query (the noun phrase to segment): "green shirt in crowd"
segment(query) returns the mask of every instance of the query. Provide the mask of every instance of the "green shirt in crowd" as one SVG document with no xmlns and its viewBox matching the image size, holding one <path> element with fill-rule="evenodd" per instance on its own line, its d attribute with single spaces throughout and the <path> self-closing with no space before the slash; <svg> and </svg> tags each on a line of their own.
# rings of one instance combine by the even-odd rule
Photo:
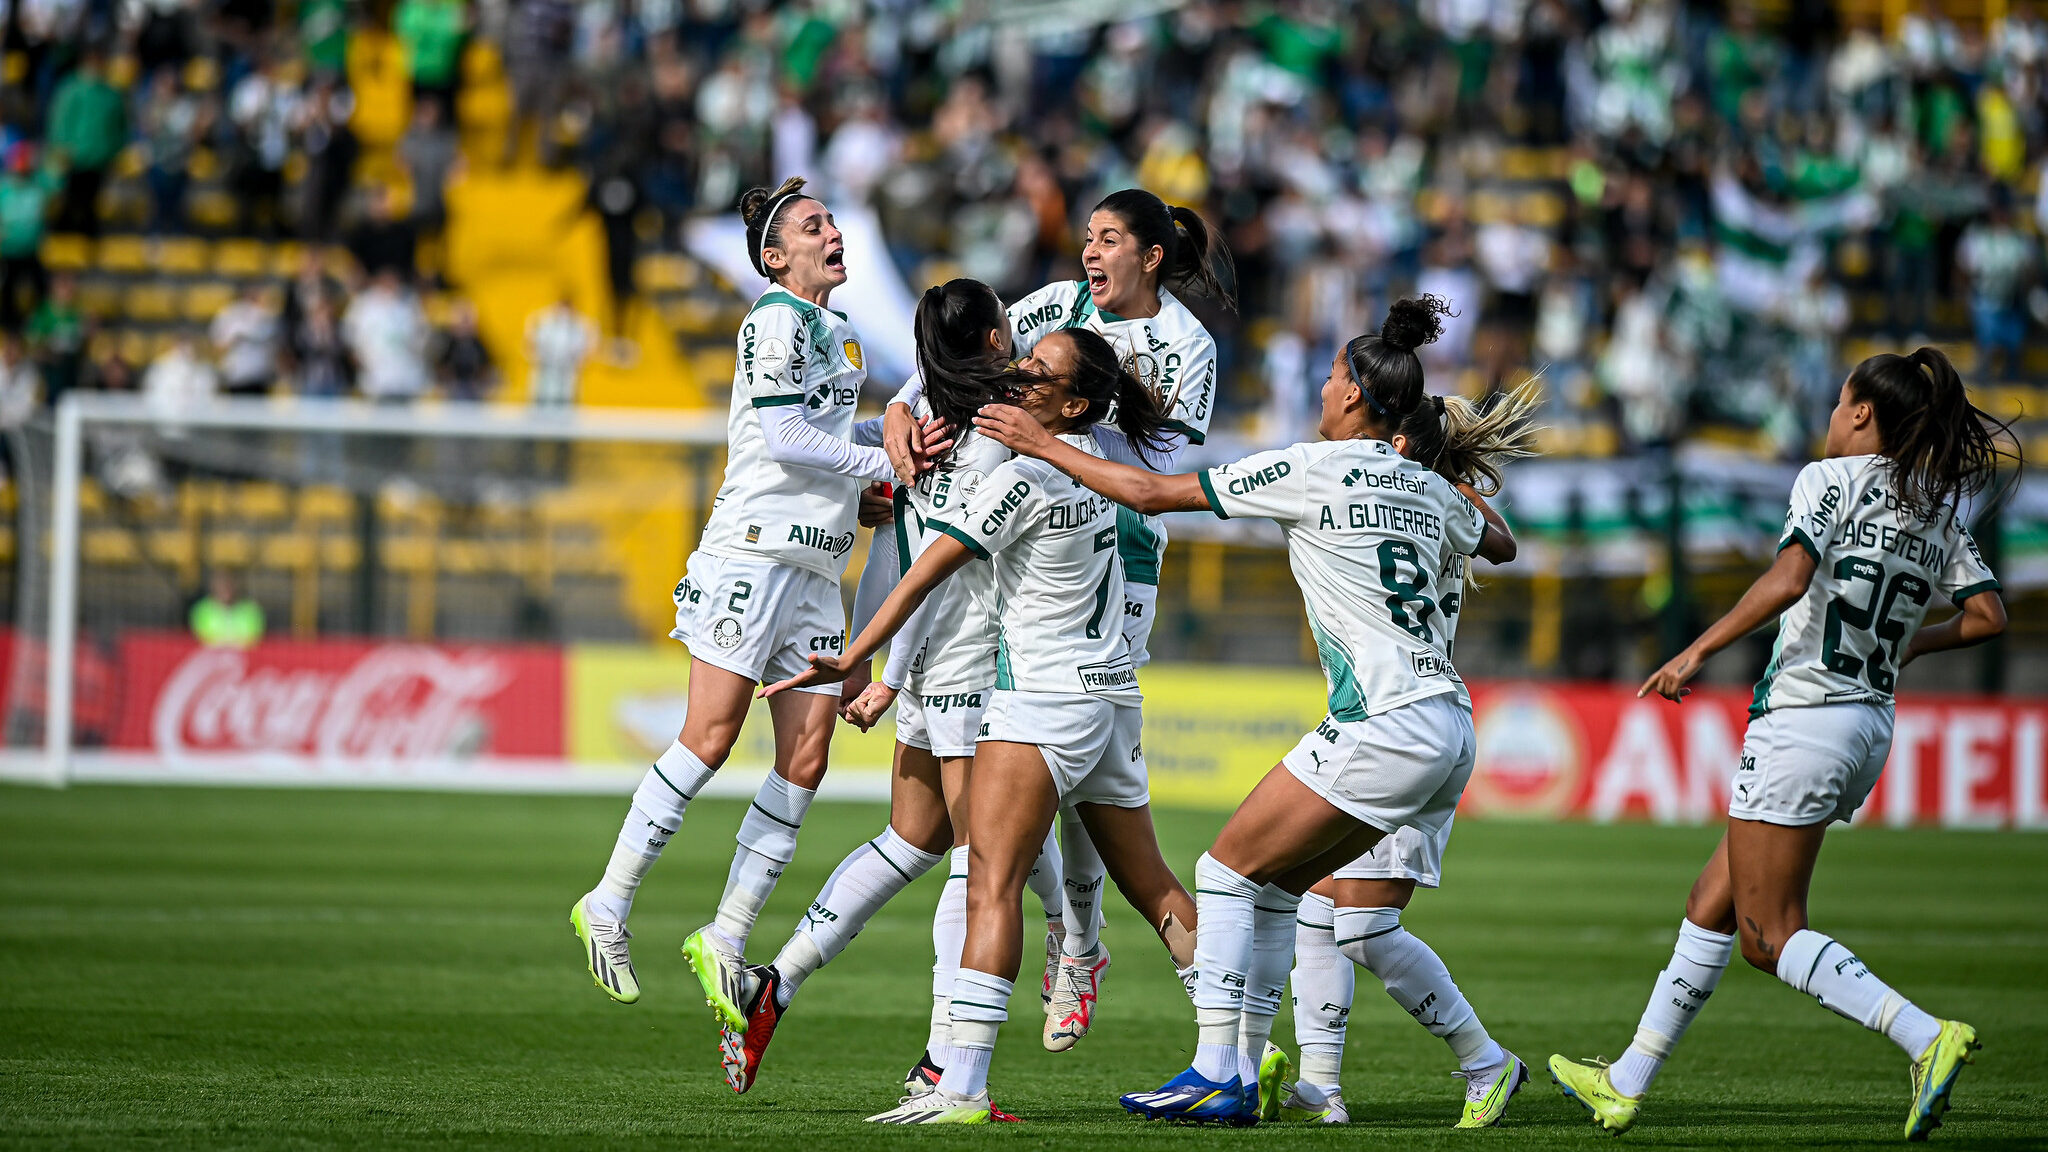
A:
<svg viewBox="0 0 2048 1152">
<path fill-rule="evenodd" d="M 61 185 L 56 173 L 43 169 L 30 174 L 9 173 L 0 177 L 0 257 L 17 258 L 33 255 L 39 248 L 45 230 L 49 203 Z"/>
<path fill-rule="evenodd" d="M 348 42 L 346 0 L 302 0 L 299 6 L 299 33 L 306 57 L 316 71 L 330 76 L 345 73 Z"/>
<path fill-rule="evenodd" d="M 262 608 L 253 599 L 244 598 L 227 605 L 209 595 L 194 604 L 190 614 L 190 625 L 195 638 L 206 647 L 252 648 L 263 636 L 265 624 Z"/>
<path fill-rule="evenodd" d="M 125 102 L 120 92 L 99 76 L 80 69 L 60 84 L 52 100 L 48 137 L 50 145 L 63 151 L 66 162 L 74 168 L 97 172 L 109 165 L 125 144 L 127 137 Z"/>
<path fill-rule="evenodd" d="M 459 64 L 466 20 L 464 0 L 403 0 L 394 15 L 394 32 L 407 49 L 412 79 L 417 83 L 438 88 L 454 82 Z"/>
</svg>

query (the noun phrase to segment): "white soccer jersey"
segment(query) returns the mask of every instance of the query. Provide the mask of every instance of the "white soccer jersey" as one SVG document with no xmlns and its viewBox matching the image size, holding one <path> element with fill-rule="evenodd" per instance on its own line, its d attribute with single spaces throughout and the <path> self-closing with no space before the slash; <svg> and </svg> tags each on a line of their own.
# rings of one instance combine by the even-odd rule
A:
<svg viewBox="0 0 2048 1152">
<path fill-rule="evenodd" d="M 785 563 L 839 579 L 844 572 L 854 539 L 858 495 L 866 482 L 859 478 L 780 464 L 768 456 L 756 409 L 801 404 L 805 421 L 833 437 L 850 440 L 865 370 L 860 342 L 844 315 L 811 304 L 775 287 L 759 297 L 741 325 L 728 422 L 728 456 L 725 473 L 699 548 L 712 554 Z"/>
<path fill-rule="evenodd" d="M 1122 358 L 1124 366 L 1157 397 L 1171 427 L 1196 445 L 1204 442 L 1215 402 L 1216 356 L 1214 340 L 1203 326 L 1166 288 L 1159 288 L 1159 313 L 1149 318 L 1130 319 L 1100 311 L 1093 303 L 1085 280 L 1050 284 L 1009 306 L 1016 355 L 1025 356 L 1047 333 L 1079 325 L 1103 335 Z M 1120 520 L 1120 550 L 1128 581 L 1156 586 L 1167 538 L 1160 518 L 1124 510 Z"/>
<path fill-rule="evenodd" d="M 909 665 L 908 688 L 913 694 L 938 696 L 988 689 L 995 681 L 997 639 L 995 575 L 991 563 L 978 558 L 954 573 L 932 593 L 925 614 L 931 625 L 922 637 L 900 638 L 917 646 Z M 910 489 L 899 489 L 896 529 L 904 573 L 936 535 L 926 525 L 958 514 L 988 475 L 1014 455 L 1007 448 L 970 428 L 961 432 L 945 465 L 922 475 Z M 921 398 L 914 410 L 919 419 L 930 415 L 930 405 Z"/>
<path fill-rule="evenodd" d="M 1879 455 L 1860 455 L 1817 461 L 1803 468 L 1795 482 L 1780 550 L 1796 545 L 1807 550 L 1818 567 L 1805 593 L 1781 616 L 1772 661 L 1754 694 L 1751 717 L 1779 708 L 1861 701 L 1891 705 L 1899 659 L 1938 592 L 1958 605 L 1974 595 L 2000 587 L 1953 508 L 1936 510 L 1930 519 L 1898 494 L 1892 462 Z"/>
<path fill-rule="evenodd" d="M 1081 486 L 1042 460 L 1015 458 L 996 466 L 959 511 L 929 523 L 930 530 L 955 537 L 978 556 L 992 558 L 998 599 L 999 636 L 995 687 L 1019 692 L 1113 694 L 1136 692 L 1136 677 L 1122 631 L 1122 568 L 1116 557 L 1117 504 Z M 1062 435 L 1061 439 L 1092 454 L 1096 451 L 1092 434 Z"/>
<path fill-rule="evenodd" d="M 1444 478 L 1376 439 L 1301 444 L 1261 453 L 1197 474 L 1212 509 L 1220 516 L 1263 516 L 1281 524 L 1326 676 L 1331 717 L 1341 721 L 1362 720 L 1432 696 L 1459 692 L 1460 685 L 1449 659 L 1449 634 L 1439 599 L 1446 554 L 1472 555 L 1486 526 L 1479 510 Z"/>
<path fill-rule="evenodd" d="M 1459 703 L 1469 711 L 1473 708 L 1469 690 L 1455 666 L 1454 641 L 1468 587 L 1469 556 L 1447 548 L 1437 574 L 1436 591 L 1445 656 L 1452 662 L 1446 665 L 1446 673 L 1455 684 Z"/>
</svg>

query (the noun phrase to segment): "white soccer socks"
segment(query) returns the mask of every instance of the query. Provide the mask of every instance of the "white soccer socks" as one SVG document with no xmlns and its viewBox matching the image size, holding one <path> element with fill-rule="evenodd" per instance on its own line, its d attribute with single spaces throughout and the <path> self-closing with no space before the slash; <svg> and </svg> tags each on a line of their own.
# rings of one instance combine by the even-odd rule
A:
<svg viewBox="0 0 2048 1152">
<path fill-rule="evenodd" d="M 960 960 L 965 941 L 969 846 L 960 844 L 949 853 L 949 874 L 939 898 L 932 929 L 935 960 L 933 967 L 933 1002 L 927 1051 L 942 1069 L 950 1065 L 949 1050 L 951 1046 L 950 999 L 960 971 Z"/>
<path fill-rule="evenodd" d="M 1061 839 L 1065 936 L 1061 945 L 1065 956 L 1077 958 L 1092 956 L 1097 947 L 1102 920 L 1101 900 L 1106 876 L 1106 868 L 1077 815 L 1063 812 L 1058 822 Z"/>
<path fill-rule="evenodd" d="M 794 854 L 798 832 L 815 793 L 771 772 L 760 788 L 742 822 L 736 838 L 739 844 L 717 912 L 715 928 L 735 951 L 743 954 L 748 938 L 762 908 Z"/>
<path fill-rule="evenodd" d="M 1907 1052 L 1909 1059 L 1917 1059 L 1939 1035 L 1940 1022 L 1905 999 L 1870 972 L 1861 960 L 1836 940 L 1807 928 L 1794 933 L 1785 943 L 1779 955 L 1776 974 L 1785 983 L 1816 998 L 1824 1007 L 1873 1031 L 1881 1032 Z"/>
<path fill-rule="evenodd" d="M 1504 1051 L 1491 1039 L 1439 956 L 1427 944 L 1407 931 L 1399 922 L 1399 908 L 1338 908 L 1333 921 L 1340 952 L 1381 979 L 1390 998 L 1433 1034 L 1445 1040 L 1465 1071 L 1494 1067 L 1506 1058 Z"/>
<path fill-rule="evenodd" d="M 1297 911 L 1303 899 L 1271 884 L 1260 889 L 1254 908 L 1252 955 L 1243 995 L 1238 1044 L 1240 1080 L 1247 1084 L 1257 1083 L 1260 1063 L 1285 993 L 1288 975 L 1293 962 Z"/>
<path fill-rule="evenodd" d="M 655 761 L 637 789 L 600 884 L 585 899 L 592 912 L 605 919 L 624 921 L 628 916 L 638 886 L 679 828 L 688 804 L 716 772 L 677 741 Z"/>
<path fill-rule="evenodd" d="M 1338 1091 L 1348 1018 L 1355 994 L 1355 970 L 1352 962 L 1336 948 L 1335 909 L 1329 899 L 1310 893 L 1304 896 L 1297 914 L 1294 969 L 1292 973 L 1295 1031 L 1300 1051 L 1301 1081 L 1327 1094 Z"/>
<path fill-rule="evenodd" d="M 1056 828 L 1049 828 L 1040 852 L 1027 879 L 1027 887 L 1039 898 L 1045 919 L 1050 922 L 1064 920 L 1065 897 L 1063 860 L 1058 841 Z"/>
<path fill-rule="evenodd" d="M 1609 1068 L 1610 1079 L 1617 1092 L 1632 1097 L 1642 1096 L 1716 987 L 1732 957 L 1736 937 L 1714 932 L 1682 919 L 1672 957 L 1659 976 L 1634 1037 L 1624 1055 Z"/>
<path fill-rule="evenodd" d="M 939 1087 L 946 1092 L 972 1097 L 985 1092 L 993 1048 L 1001 1025 L 1007 1019 L 1007 1005 L 1015 983 L 987 973 L 962 967 L 953 990 L 950 1007 L 952 1044 Z"/>
<path fill-rule="evenodd" d="M 938 863 L 940 857 L 911 846 L 890 826 L 879 837 L 856 848 L 837 867 L 808 909 L 801 924 L 773 963 L 783 981 L 779 1000 L 785 1007 L 808 976 L 835 958 L 885 903 Z"/>
<path fill-rule="evenodd" d="M 1245 996 L 1255 948 L 1256 903 L 1262 889 L 1204 852 L 1196 866 L 1197 931 L 1195 965 L 1198 971 L 1194 1000 L 1199 1034 L 1194 1068 L 1200 1075 L 1213 1082 L 1224 1082 L 1242 1075 L 1238 1050 Z M 1070 869 L 1074 856 L 1068 852 Z"/>
</svg>

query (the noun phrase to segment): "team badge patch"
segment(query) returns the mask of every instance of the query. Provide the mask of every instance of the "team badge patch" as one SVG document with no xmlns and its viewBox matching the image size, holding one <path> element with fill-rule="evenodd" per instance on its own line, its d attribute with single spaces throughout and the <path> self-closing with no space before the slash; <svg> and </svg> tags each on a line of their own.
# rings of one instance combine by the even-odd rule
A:
<svg viewBox="0 0 2048 1152">
<path fill-rule="evenodd" d="M 730 650 L 737 647 L 743 637 L 743 629 L 738 621 L 730 617 L 722 617 L 715 622 L 711 631 L 711 640 L 720 648 Z"/>
<path fill-rule="evenodd" d="M 864 366 L 861 346 L 857 340 L 848 340 L 843 343 L 843 350 L 848 361 L 853 368 L 861 370 Z"/>
<path fill-rule="evenodd" d="M 774 337 L 768 337 L 762 341 L 756 353 L 756 361 L 766 371 L 773 372 L 781 368 L 787 358 L 787 348 L 783 341 Z"/>
</svg>

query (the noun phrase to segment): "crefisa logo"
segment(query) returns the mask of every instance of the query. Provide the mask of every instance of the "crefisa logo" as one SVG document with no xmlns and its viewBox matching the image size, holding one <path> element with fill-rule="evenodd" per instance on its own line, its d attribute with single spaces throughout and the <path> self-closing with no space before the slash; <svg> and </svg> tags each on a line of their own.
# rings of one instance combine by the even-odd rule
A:
<svg viewBox="0 0 2048 1152">
<path fill-rule="evenodd" d="M 1569 814 L 1587 769 L 1585 743 L 1570 709 L 1549 691 L 1535 686 L 1512 686 L 1493 692 L 1487 706 L 1479 710 L 1475 726 L 1477 762 L 1460 807 L 1475 814 L 1553 818 Z"/>
</svg>

